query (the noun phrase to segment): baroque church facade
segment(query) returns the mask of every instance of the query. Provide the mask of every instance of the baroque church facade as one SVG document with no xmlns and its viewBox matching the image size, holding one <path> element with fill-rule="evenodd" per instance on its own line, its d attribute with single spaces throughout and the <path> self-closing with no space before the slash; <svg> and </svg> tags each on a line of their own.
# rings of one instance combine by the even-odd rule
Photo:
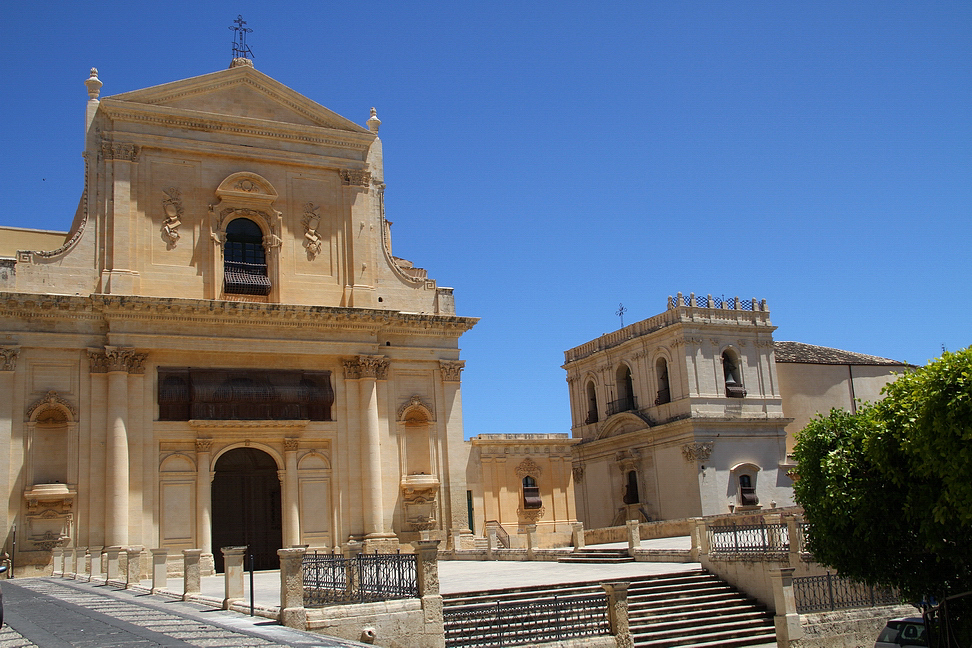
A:
<svg viewBox="0 0 972 648">
<path fill-rule="evenodd" d="M 131 546 L 203 549 L 219 569 L 221 546 L 250 544 L 259 568 L 274 567 L 278 548 L 296 545 L 332 547 L 360 541 L 366 550 L 389 550 L 424 533 L 455 546 L 469 534 L 458 339 L 478 320 L 455 315 L 452 288 L 441 287 L 421 269 L 391 253 L 391 224 L 384 215 L 382 149 L 375 110 L 364 127 L 347 120 L 236 59 L 228 70 L 104 98 L 96 69 L 88 78 L 83 193 L 68 234 L 3 228 L 0 257 L 0 457 L 0 492 L 8 496 L 0 515 L 18 569 L 48 564 L 53 546 Z"/>
</svg>

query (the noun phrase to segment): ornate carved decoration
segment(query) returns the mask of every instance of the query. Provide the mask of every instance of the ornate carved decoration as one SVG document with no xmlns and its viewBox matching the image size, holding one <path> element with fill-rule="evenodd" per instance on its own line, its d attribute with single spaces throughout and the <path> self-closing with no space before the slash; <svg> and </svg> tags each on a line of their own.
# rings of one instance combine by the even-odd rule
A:
<svg viewBox="0 0 972 648">
<path fill-rule="evenodd" d="M 626 450 L 622 450 L 616 453 L 615 460 L 621 471 L 626 473 L 631 470 L 636 470 L 639 468 L 641 461 L 641 450 L 636 448 Z"/>
<path fill-rule="evenodd" d="M 577 464 L 572 467 L 572 472 L 575 483 L 579 483 L 583 481 L 585 470 L 583 464 Z"/>
<path fill-rule="evenodd" d="M 720 345 L 720 340 L 714 337 L 710 339 L 712 346 L 719 347 Z"/>
<path fill-rule="evenodd" d="M 200 453 L 204 453 L 211 452 L 213 441 L 212 439 L 196 439 L 195 446 L 196 452 Z"/>
<path fill-rule="evenodd" d="M 0 347 L 0 371 L 15 371 L 17 359 L 20 351 L 19 347 Z"/>
<path fill-rule="evenodd" d="M 529 457 L 526 457 L 515 469 L 517 476 L 522 480 L 525 476 L 530 476 L 537 479 L 541 476 L 542 471 L 539 465 Z"/>
<path fill-rule="evenodd" d="M 34 402 L 27 408 L 26 413 L 27 420 L 33 420 L 34 414 L 39 410 L 54 409 L 69 412 L 72 421 L 78 421 L 78 411 L 77 407 L 62 397 L 56 391 L 51 390 L 43 397 Z"/>
<path fill-rule="evenodd" d="M 684 341 L 688 344 L 692 344 L 701 345 L 704 341 L 702 337 L 695 336 L 695 337 L 686 336 Z"/>
<path fill-rule="evenodd" d="M 440 368 L 442 372 L 443 381 L 448 382 L 460 382 L 461 378 L 460 377 L 466 361 L 453 361 L 439 360 Z"/>
<path fill-rule="evenodd" d="M 356 380 L 361 378 L 360 365 L 357 359 L 344 359 L 342 363 L 344 370 L 344 378 L 347 380 Z"/>
<path fill-rule="evenodd" d="M 134 352 L 134 348 L 127 348 L 106 346 L 103 351 L 99 349 L 86 349 L 91 364 L 90 373 L 118 372 L 122 371 L 133 374 L 144 374 L 143 364 L 148 354 Z"/>
<path fill-rule="evenodd" d="M 440 484 L 436 477 L 425 475 L 410 475 L 402 478 L 401 489 L 406 524 L 413 530 L 428 530 L 436 527 L 436 497 Z"/>
<path fill-rule="evenodd" d="M 517 513 L 520 519 L 528 521 L 530 523 L 535 523 L 544 517 L 545 513 L 545 506 L 541 506 L 540 508 L 532 509 L 523 509 L 522 504 L 517 508 Z"/>
<path fill-rule="evenodd" d="M 288 437 L 284 439 L 284 447 L 285 451 L 290 452 L 296 452 L 299 448 L 299 439 L 294 437 Z"/>
<path fill-rule="evenodd" d="M 38 536 L 34 536 L 29 539 L 37 550 L 46 551 L 52 551 L 55 547 L 59 547 L 64 545 L 68 539 L 68 536 L 57 534 L 49 530 Z"/>
<path fill-rule="evenodd" d="M 417 409 L 423 414 L 425 419 L 430 422 L 435 420 L 432 408 L 423 401 L 421 397 L 417 395 L 413 395 L 408 402 L 404 403 L 399 409 L 397 419 L 400 422 L 409 422 L 410 416 L 410 412 Z"/>
<path fill-rule="evenodd" d="M 687 462 L 696 461 L 701 462 L 708 461 L 714 446 L 714 442 L 696 442 L 694 443 L 686 444 L 682 446 L 682 452 L 684 457 Z"/>
<path fill-rule="evenodd" d="M 304 212 L 302 223 L 305 228 L 304 239 L 304 245 L 310 259 L 316 258 L 322 251 L 322 238 L 317 232 L 321 219 L 318 213 L 320 206 L 315 206 L 312 202 L 308 202 L 303 206 Z"/>
<path fill-rule="evenodd" d="M 106 160 L 118 160 L 132 162 L 137 162 L 141 151 L 141 147 L 133 144 L 118 143 L 106 141 L 102 141 L 102 157 Z"/>
<path fill-rule="evenodd" d="M 349 186 L 360 186 L 367 187 L 371 181 L 371 175 L 370 171 L 349 169 L 342 169 L 340 173 L 344 185 Z"/>
<path fill-rule="evenodd" d="M 174 247 L 177 243 L 180 237 L 179 229 L 184 211 L 182 203 L 181 192 L 177 187 L 168 187 L 162 191 L 167 196 L 162 201 L 162 206 L 166 217 L 162 225 L 162 231 L 170 247 Z"/>
<path fill-rule="evenodd" d="M 739 347 L 746 347 L 747 345 L 747 340 L 743 339 L 736 340 Z"/>
</svg>

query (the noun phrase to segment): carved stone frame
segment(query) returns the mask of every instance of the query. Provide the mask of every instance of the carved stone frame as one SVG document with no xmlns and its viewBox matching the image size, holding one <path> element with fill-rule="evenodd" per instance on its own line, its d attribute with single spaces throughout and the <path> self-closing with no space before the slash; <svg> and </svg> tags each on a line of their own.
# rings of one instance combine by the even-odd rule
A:
<svg viewBox="0 0 972 648">
<path fill-rule="evenodd" d="M 209 206 L 210 218 L 210 238 L 213 243 L 212 272 L 212 283 L 207 293 L 210 299 L 228 299 L 236 301 L 266 301 L 272 303 L 280 303 L 280 286 L 279 275 L 282 238 L 282 213 L 272 207 L 279 194 L 268 181 L 257 174 L 248 172 L 239 172 L 230 175 L 220 183 L 215 192 L 218 202 Z M 267 275 L 272 287 L 265 300 L 256 295 L 225 295 L 224 290 L 224 244 L 226 240 L 226 226 L 237 217 L 247 218 L 258 225 L 263 234 L 263 243 L 267 264 Z"/>
</svg>

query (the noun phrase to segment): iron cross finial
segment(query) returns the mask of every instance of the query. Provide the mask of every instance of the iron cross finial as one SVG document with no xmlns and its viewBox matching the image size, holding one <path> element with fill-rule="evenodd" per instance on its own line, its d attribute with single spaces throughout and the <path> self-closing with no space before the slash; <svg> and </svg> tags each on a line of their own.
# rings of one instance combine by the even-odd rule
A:
<svg viewBox="0 0 972 648">
<path fill-rule="evenodd" d="M 240 13 L 234 22 L 236 26 L 229 27 L 229 29 L 235 32 L 233 46 L 233 58 L 253 58 L 252 52 L 246 42 L 246 34 L 252 32 L 253 30 L 244 26 L 248 23 L 242 19 L 242 15 Z"/>
<path fill-rule="evenodd" d="M 623 321 L 623 316 L 626 311 L 627 313 L 627 309 L 623 306 L 623 303 L 619 303 L 619 308 L 616 312 L 616 313 L 620 318 L 621 324 L 621 328 L 625 327 L 624 326 Z"/>
</svg>

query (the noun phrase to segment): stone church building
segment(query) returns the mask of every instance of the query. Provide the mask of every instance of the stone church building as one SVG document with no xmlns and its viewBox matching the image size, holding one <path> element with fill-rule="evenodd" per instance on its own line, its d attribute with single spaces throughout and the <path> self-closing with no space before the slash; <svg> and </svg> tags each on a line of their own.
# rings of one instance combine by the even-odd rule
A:
<svg viewBox="0 0 972 648">
<path fill-rule="evenodd" d="M 48 565 L 52 546 L 132 546 L 203 549 L 219 566 L 221 546 L 249 544 L 254 550 L 258 569 L 276 566 L 276 549 L 293 545 L 331 547 L 358 540 L 368 549 L 387 550 L 427 532 L 451 545 L 469 536 L 458 339 L 478 320 L 455 315 L 452 289 L 439 286 L 421 269 L 391 253 L 391 223 L 384 217 L 382 147 L 375 110 L 362 128 L 236 59 L 228 70 L 102 98 L 96 69 L 90 73 L 83 156 L 85 189 L 67 234 L 3 228 L 0 232 L 0 457 L 0 492 L 9 495 L 0 512 L 8 552 L 16 536 L 16 566 Z"/>
</svg>

